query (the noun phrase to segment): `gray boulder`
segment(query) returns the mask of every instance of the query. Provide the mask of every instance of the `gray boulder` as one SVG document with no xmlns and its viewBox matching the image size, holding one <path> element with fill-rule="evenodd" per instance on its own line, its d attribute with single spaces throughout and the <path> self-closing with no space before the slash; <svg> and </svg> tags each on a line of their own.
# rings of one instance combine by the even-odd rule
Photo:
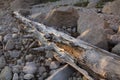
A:
<svg viewBox="0 0 120 80">
<path fill-rule="evenodd" d="M 78 28 L 77 26 L 78 31 L 80 34 L 81 35 L 77 38 L 87 42 L 92 44 L 93 45 L 97 46 L 103 49 L 106 49 L 107 51 L 108 47 L 107 40 L 107 35 L 105 33 L 105 29 L 109 27 L 110 26 L 106 24 L 108 23 L 104 20 L 104 18 L 95 13 L 91 12 L 92 13 L 80 12 L 80 16 L 78 22 Z"/>
<path fill-rule="evenodd" d="M 61 7 L 54 9 L 49 12 L 45 18 L 44 24 L 48 26 L 62 27 L 66 26 L 64 27 L 72 27 L 77 26 L 77 21 L 79 17 L 79 15 L 76 9 L 72 7 Z"/>
</svg>

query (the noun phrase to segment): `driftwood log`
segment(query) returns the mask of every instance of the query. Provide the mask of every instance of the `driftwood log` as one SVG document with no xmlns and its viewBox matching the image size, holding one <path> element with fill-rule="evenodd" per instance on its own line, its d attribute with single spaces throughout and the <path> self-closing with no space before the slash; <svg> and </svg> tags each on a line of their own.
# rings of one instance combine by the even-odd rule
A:
<svg viewBox="0 0 120 80">
<path fill-rule="evenodd" d="M 34 36 L 39 39 L 41 43 L 45 46 L 45 50 L 46 48 L 46 46 L 52 47 L 56 52 L 60 58 L 63 58 L 67 63 L 72 65 L 74 63 L 78 66 L 82 68 L 89 73 L 89 76 L 86 72 L 80 71 L 90 80 L 94 80 L 90 77 L 91 75 L 94 79 L 95 80 L 105 79 L 106 80 L 120 80 L 120 57 L 116 55 L 101 49 L 96 47 L 81 40 L 78 40 L 64 33 L 58 31 L 50 27 L 46 27 L 45 25 L 32 21 L 24 17 L 17 12 L 14 12 L 14 17 L 25 25 L 27 26 L 28 32 L 30 32 L 34 33 Z M 31 27 L 31 31 L 30 29 Z M 44 50 L 43 48 L 42 50 Z M 48 37 L 45 37 L 46 36 Z M 39 48 L 38 49 L 39 51 Z"/>
</svg>

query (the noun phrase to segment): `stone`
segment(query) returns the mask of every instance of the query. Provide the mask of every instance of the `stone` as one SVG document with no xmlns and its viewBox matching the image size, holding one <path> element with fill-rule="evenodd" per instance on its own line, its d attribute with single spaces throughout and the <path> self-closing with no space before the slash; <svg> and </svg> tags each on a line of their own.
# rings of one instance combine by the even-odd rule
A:
<svg viewBox="0 0 120 80">
<path fill-rule="evenodd" d="M 53 69 L 57 69 L 59 67 L 60 63 L 57 61 L 52 61 L 50 65 L 50 69 L 52 70 Z"/>
<path fill-rule="evenodd" d="M 5 46 L 6 51 L 7 50 L 10 50 L 14 49 L 15 44 L 13 40 L 8 40 Z"/>
<path fill-rule="evenodd" d="M 45 71 L 42 75 L 43 78 L 46 78 L 48 75 L 47 71 L 46 73 Z"/>
<path fill-rule="evenodd" d="M 2 41 L 3 40 L 3 36 L 0 35 L 0 41 Z"/>
<path fill-rule="evenodd" d="M 18 73 L 14 73 L 13 78 L 12 80 L 19 80 L 19 78 Z"/>
<path fill-rule="evenodd" d="M 33 55 L 31 54 L 27 55 L 26 54 L 25 59 L 28 61 L 32 61 L 33 59 Z"/>
<path fill-rule="evenodd" d="M 46 53 L 45 57 L 48 58 L 53 58 L 54 55 L 52 51 L 46 51 Z"/>
<path fill-rule="evenodd" d="M 103 8 L 102 12 L 108 14 L 119 15 L 120 17 L 120 8 L 119 10 L 120 6 L 120 0 L 115 0 L 112 2 L 110 2 L 106 4 Z"/>
<path fill-rule="evenodd" d="M 79 15 L 76 9 L 72 7 L 60 7 L 55 9 L 54 9 L 49 12 L 45 18 L 44 23 L 45 25 L 50 26 L 59 27 L 60 28 L 65 26 L 66 28 L 69 27 L 73 27 L 77 26 L 77 21 L 79 17 Z"/>
<path fill-rule="evenodd" d="M 112 44 L 116 44 L 120 43 L 120 35 L 118 34 L 113 34 L 115 35 L 110 35 L 108 38 L 110 43 Z"/>
<path fill-rule="evenodd" d="M 29 80 L 35 77 L 34 76 L 33 74 L 25 74 L 24 77 L 24 79 Z"/>
<path fill-rule="evenodd" d="M 46 70 L 47 69 L 43 66 L 40 66 L 42 67 L 39 67 L 39 74 L 42 75 L 42 72 L 43 74 Z"/>
<path fill-rule="evenodd" d="M 108 42 L 107 44 L 108 40 L 107 42 L 107 36 L 104 32 L 103 30 L 95 28 L 91 29 L 89 29 L 82 33 L 78 38 L 79 39 L 80 39 L 87 42 L 88 43 L 89 43 L 103 49 L 108 50 Z"/>
<path fill-rule="evenodd" d="M 21 65 L 22 63 L 22 59 L 18 59 L 17 62 L 18 65 Z"/>
<path fill-rule="evenodd" d="M 14 50 L 13 51 L 9 51 L 10 57 L 13 58 L 18 58 L 20 56 L 21 52 L 22 51 Z"/>
<path fill-rule="evenodd" d="M 1 55 L 0 60 L 0 69 L 4 67 L 6 65 L 6 61 L 3 55 L 2 57 Z"/>
<path fill-rule="evenodd" d="M 45 60 L 45 65 L 48 66 L 51 64 L 52 60 L 53 59 L 49 58 Z"/>
<path fill-rule="evenodd" d="M 27 62 L 25 66 L 23 68 L 23 72 L 28 74 L 32 74 L 36 72 L 37 68 L 35 63 L 33 62 Z"/>
<path fill-rule="evenodd" d="M 35 3 L 39 3 L 39 0 L 15 0 L 10 3 L 10 8 L 13 10 L 26 9 L 30 7 L 28 6 L 35 4 Z"/>
<path fill-rule="evenodd" d="M 88 2 L 87 8 L 95 8 L 97 4 L 97 2 L 90 2 L 89 4 Z"/>
<path fill-rule="evenodd" d="M 4 67 L 4 70 L 3 68 L 0 74 L 0 80 L 11 80 L 12 78 L 12 74 L 11 70 L 8 66 Z"/>
<path fill-rule="evenodd" d="M 114 35 L 115 33 L 112 29 L 108 28 L 109 29 L 104 29 L 105 33 L 105 34 Z"/>
<path fill-rule="evenodd" d="M 6 42 L 11 39 L 12 39 L 12 34 L 6 34 L 3 39 L 4 42 Z"/>
<path fill-rule="evenodd" d="M 20 65 L 16 65 L 12 67 L 12 72 L 15 73 L 19 73 L 20 71 Z"/>
<path fill-rule="evenodd" d="M 55 70 L 51 70 L 50 72 L 50 76 L 51 75 L 57 71 Z"/>
<path fill-rule="evenodd" d="M 40 13 L 36 13 L 29 16 L 29 17 L 38 22 L 42 23 L 44 20 L 46 16 L 46 13 L 42 13 L 38 12 Z"/>
<path fill-rule="evenodd" d="M 114 47 L 112 48 L 112 52 L 118 55 L 120 55 L 120 43 L 118 44 Z"/>
<path fill-rule="evenodd" d="M 107 36 L 105 33 L 105 30 L 103 29 L 109 28 L 109 25 L 106 24 L 108 23 L 104 21 L 104 19 L 97 14 L 95 13 L 89 13 L 81 12 L 80 15 L 78 22 L 78 31 L 80 34 L 81 35 L 77 38 L 80 39 L 91 44 L 106 50 L 108 49 Z"/>
<path fill-rule="evenodd" d="M 92 12 L 80 12 L 79 14 L 80 16 L 77 23 L 78 24 L 77 28 L 77 32 L 81 34 L 85 31 L 87 30 L 95 27 L 96 28 L 101 28 L 103 29 L 109 26 L 105 24 L 107 24 L 107 23 L 104 19 L 103 17 L 102 17 L 96 13 Z"/>
<path fill-rule="evenodd" d="M 13 27 L 12 30 L 15 34 L 16 33 L 19 31 L 18 28 Z"/>
</svg>

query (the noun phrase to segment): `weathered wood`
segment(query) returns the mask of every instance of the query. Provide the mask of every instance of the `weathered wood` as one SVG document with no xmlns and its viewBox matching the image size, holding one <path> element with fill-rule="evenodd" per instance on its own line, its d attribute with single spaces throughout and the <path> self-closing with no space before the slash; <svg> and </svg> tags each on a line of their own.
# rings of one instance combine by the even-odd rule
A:
<svg viewBox="0 0 120 80">
<path fill-rule="evenodd" d="M 54 50 L 61 55 L 62 54 L 60 50 L 61 49 L 56 48 L 55 44 L 56 45 L 62 49 L 64 49 L 65 50 L 61 51 L 65 53 L 65 55 L 69 53 L 71 56 L 72 57 L 76 60 L 80 66 L 87 70 L 92 70 L 87 72 L 89 72 L 89 73 L 95 77 L 94 75 L 94 73 L 96 74 L 101 77 L 105 79 L 112 80 L 120 80 L 120 57 L 116 55 L 101 49 L 87 43 L 83 41 L 79 40 L 76 39 L 64 33 L 58 31 L 52 28 L 44 26 L 44 25 L 30 20 L 22 16 L 17 12 L 14 12 L 15 17 L 20 21 L 25 24 L 28 28 L 34 28 L 35 31 L 32 32 L 35 32 L 35 36 L 42 42 L 48 45 L 47 41 L 43 36 L 47 34 L 52 34 L 52 37 L 55 37 L 51 39 L 53 40 L 51 41 L 54 42 L 54 46 L 53 45 Z M 72 62 L 72 58 L 71 57 L 71 60 Z M 98 79 L 100 79 L 99 76 Z M 39 32 L 39 36 L 38 34 Z M 95 72 L 93 73 L 91 72 Z"/>
</svg>

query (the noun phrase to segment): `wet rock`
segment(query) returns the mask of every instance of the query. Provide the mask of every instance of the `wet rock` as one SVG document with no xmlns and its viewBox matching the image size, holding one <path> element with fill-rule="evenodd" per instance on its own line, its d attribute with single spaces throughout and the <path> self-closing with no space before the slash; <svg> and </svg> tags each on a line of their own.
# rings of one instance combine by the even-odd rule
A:
<svg viewBox="0 0 120 80">
<path fill-rule="evenodd" d="M 19 78 L 17 73 L 14 73 L 13 78 L 12 80 L 19 80 Z"/>
<path fill-rule="evenodd" d="M 77 25 L 77 21 L 79 16 L 77 10 L 72 7 L 59 7 L 59 8 L 51 10 L 45 18 L 44 24 L 48 26 L 53 26 L 60 27 L 60 28 L 64 26 L 67 27 L 75 27 Z"/>
<path fill-rule="evenodd" d="M 24 79 L 29 80 L 35 77 L 34 76 L 33 74 L 26 74 L 25 76 L 24 74 Z"/>
<path fill-rule="evenodd" d="M 112 52 L 118 55 L 120 55 L 120 43 L 118 44 L 114 47 L 112 48 Z"/>
<path fill-rule="evenodd" d="M 2 57 L 1 55 L 0 60 L 0 69 L 4 67 L 6 65 L 6 61 L 3 55 Z"/>
<path fill-rule="evenodd" d="M 23 68 L 23 72 L 28 74 L 32 74 L 36 72 L 37 68 L 35 63 L 33 62 L 27 62 L 25 66 Z"/>
<path fill-rule="evenodd" d="M 0 76 L 0 80 L 11 80 L 12 78 L 12 74 L 11 69 L 7 66 L 1 71 Z"/>
<path fill-rule="evenodd" d="M 21 52 L 22 51 L 14 50 L 13 51 L 9 51 L 11 59 L 12 58 L 18 58 L 20 56 Z"/>
<path fill-rule="evenodd" d="M 54 62 L 51 62 L 50 67 L 50 69 L 57 69 L 60 65 L 60 63 L 56 61 L 52 61 Z"/>
</svg>

